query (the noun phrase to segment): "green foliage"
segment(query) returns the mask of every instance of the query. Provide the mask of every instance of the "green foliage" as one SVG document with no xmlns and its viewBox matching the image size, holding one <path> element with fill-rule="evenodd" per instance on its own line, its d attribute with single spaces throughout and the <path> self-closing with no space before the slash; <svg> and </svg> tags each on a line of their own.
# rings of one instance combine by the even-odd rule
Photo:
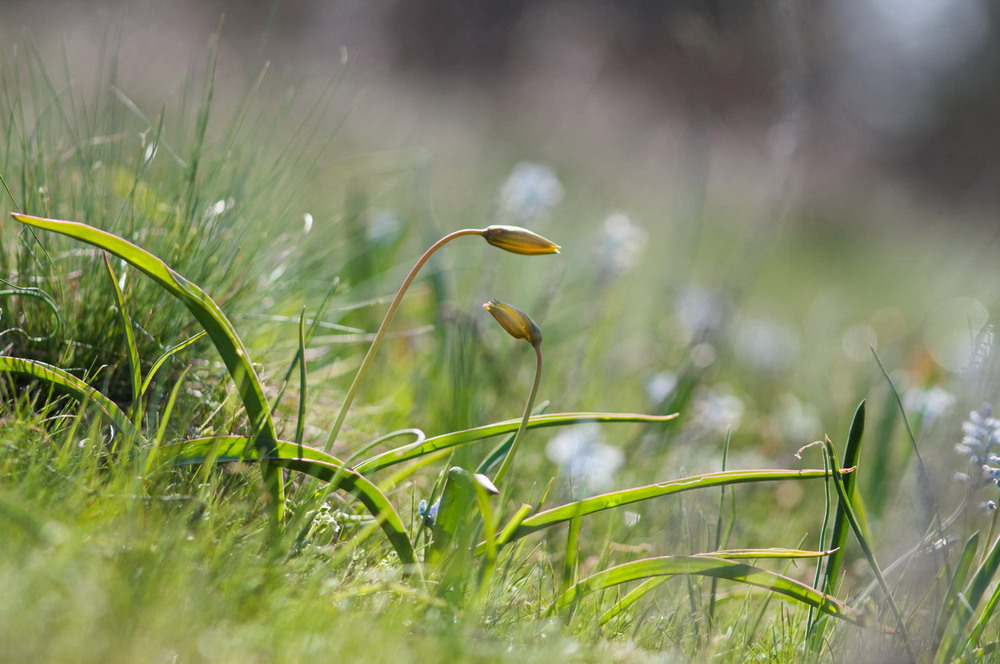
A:
<svg viewBox="0 0 1000 664">
<path fill-rule="evenodd" d="M 296 128 L 283 127 L 292 108 L 255 111 L 262 80 L 253 81 L 229 117 L 219 117 L 214 45 L 206 72 L 188 81 L 181 106 L 149 117 L 120 88 L 111 57 L 91 98 L 52 80 L 38 55 L 1 63 L 0 172 L 18 223 L 0 223 L 4 352 L 0 359 L 0 584 L 7 592 L 0 616 L 0 651 L 16 661 L 300 661 L 337 656 L 357 661 L 454 661 L 469 657 L 521 661 L 634 661 L 666 655 L 683 661 L 844 661 L 872 643 L 917 662 L 985 661 L 996 644 L 1000 541 L 992 524 L 985 534 L 961 506 L 950 519 L 935 518 L 901 556 L 896 522 L 906 465 L 917 458 L 920 495 L 940 496 L 922 427 L 898 426 L 906 399 L 893 383 L 881 411 L 862 402 L 851 421 L 842 465 L 827 441 L 822 469 L 786 468 L 792 451 L 819 435 L 819 421 L 840 421 L 871 383 L 828 350 L 809 348 L 809 361 L 783 370 L 746 366 L 728 327 L 755 305 L 704 294 L 698 325 L 663 306 L 687 286 L 663 278 L 588 272 L 581 209 L 552 227 L 572 265 L 528 259 L 560 248 L 531 231 L 506 225 L 441 233 L 427 211 L 403 210 L 412 227 L 383 241 L 368 236 L 365 215 L 391 185 L 362 186 L 362 167 L 351 173 L 344 209 L 314 242 L 287 222 L 315 177 L 300 177 L 326 143 L 321 110 L 308 111 Z M 595 426 L 625 461 L 614 481 L 602 486 L 570 463 L 556 471 L 541 451 L 581 425 Z M 470 314 L 493 291 L 516 293 L 531 314 L 491 301 L 507 339 Z M 806 434 L 780 432 L 778 406 L 789 399 L 820 414 Z M 398 311 L 400 319 L 436 326 L 434 335 L 403 327 L 386 360 L 375 357 Z M 448 264 L 429 261 L 443 243 L 476 234 L 491 244 L 450 252 Z M 380 327 L 371 333 L 383 284 L 405 274 Z M 674 370 L 672 389 L 646 397 L 640 384 L 665 366 Z M 745 405 L 748 424 L 738 431 L 722 417 L 727 393 Z M 397 262 L 415 236 L 429 247 L 412 267 Z M 806 242 L 787 258 L 819 272 L 828 261 L 810 261 Z M 651 250 L 676 256 L 670 233 L 648 238 Z M 654 414 L 591 411 L 593 402 L 639 411 L 643 401 Z M 838 377 L 814 392 L 802 377 L 826 372 Z M 397 171 L 425 185 L 423 162 Z M 521 361 L 517 340 L 532 344 L 537 362 Z M 536 394 L 571 412 L 548 414 Z M 415 278 L 429 264 L 430 296 Z M 819 531 L 818 552 L 799 548 Z M 546 372 L 542 372 L 541 329 L 545 329 Z"/>
</svg>

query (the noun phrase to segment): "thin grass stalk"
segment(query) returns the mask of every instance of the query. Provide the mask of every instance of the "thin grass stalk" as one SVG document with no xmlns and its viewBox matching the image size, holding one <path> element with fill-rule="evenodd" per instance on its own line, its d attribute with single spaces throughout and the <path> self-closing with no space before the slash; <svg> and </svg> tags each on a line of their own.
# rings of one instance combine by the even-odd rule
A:
<svg viewBox="0 0 1000 664">
<path fill-rule="evenodd" d="M 303 444 L 306 414 L 307 392 L 307 364 L 305 352 L 306 346 L 306 340 L 305 319 L 306 307 L 303 306 L 299 322 L 298 331 L 298 338 L 299 346 L 298 350 L 299 362 L 299 383 L 298 408 L 295 437 L 294 440 L 299 445 Z"/>
<path fill-rule="evenodd" d="M 122 285 L 119 281 L 106 252 L 102 254 L 104 263 L 112 284 L 125 338 L 128 355 L 132 396 L 132 404 L 129 410 L 129 415 L 134 423 L 141 423 L 143 410 L 141 396 L 142 378 L 138 347 L 137 347 L 131 318 L 126 307 Z"/>
<path fill-rule="evenodd" d="M 528 422 L 540 382 L 542 372 L 543 360 L 540 344 L 533 344 L 536 356 L 536 368 L 533 382 L 520 424 L 510 448 L 494 478 L 494 483 L 500 485 L 512 465 L 515 456 L 523 439 L 523 435 Z"/>
<path fill-rule="evenodd" d="M 897 622 L 897 626 L 909 659 L 912 663 L 917 661 L 905 624 L 903 616 L 893 597 L 872 550 L 851 505 L 850 496 L 845 488 L 843 479 L 838 473 L 834 473 L 834 482 L 841 502 L 844 506 L 844 512 L 852 528 L 873 573 Z M 839 464 L 832 444 L 827 438 L 824 442 L 824 448 L 831 468 L 838 468 Z"/>
<path fill-rule="evenodd" d="M 850 526 L 847 519 L 846 510 L 842 502 L 838 502 L 835 514 L 829 547 L 833 552 L 826 561 L 824 576 L 822 586 L 818 585 L 820 566 L 817 566 L 816 586 L 825 593 L 831 595 L 835 593 L 843 567 L 844 551 Z M 859 463 L 866 418 L 866 401 L 861 401 L 853 417 L 845 450 L 844 465 L 850 468 L 856 467 Z M 822 641 L 824 629 L 823 623 L 815 623 L 823 618 L 811 610 L 808 632 L 812 632 L 809 637 L 812 648 L 818 648 Z M 852 473 L 844 479 L 844 487 L 852 502 L 852 506 L 860 499 L 860 495 L 855 489 L 857 481 L 857 473 Z M 824 542 L 829 509 L 825 509 L 821 542 Z M 829 483 L 827 489 L 827 500 L 829 500 Z"/>
<path fill-rule="evenodd" d="M 371 364 L 384 338 L 405 293 L 421 268 L 437 250 L 449 242 L 459 237 L 471 235 L 482 235 L 482 230 L 472 229 L 461 229 L 445 236 L 432 245 L 418 260 L 406 277 L 391 303 L 366 355 L 363 360 L 345 397 L 340 411 L 323 449 L 328 452 L 331 450 L 340 432 L 347 414 L 358 392 L 361 383 L 367 374 Z"/>
</svg>

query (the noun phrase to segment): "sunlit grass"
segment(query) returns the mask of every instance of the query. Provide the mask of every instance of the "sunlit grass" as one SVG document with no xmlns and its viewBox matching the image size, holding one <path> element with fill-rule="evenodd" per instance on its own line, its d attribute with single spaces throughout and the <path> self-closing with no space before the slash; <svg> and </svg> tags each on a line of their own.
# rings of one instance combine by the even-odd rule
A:
<svg viewBox="0 0 1000 664">
<path fill-rule="evenodd" d="M 316 220 L 328 190 L 302 167 L 322 159 L 330 126 L 313 107 L 290 130 L 251 84 L 220 123 L 213 61 L 188 83 L 181 107 L 152 112 L 117 87 L 111 62 L 93 92 L 57 82 L 33 52 L 3 62 L 0 174 L 10 190 L 11 218 L 0 221 L 3 244 L 3 401 L 0 410 L 0 539 L 0 650 L 12 661 L 425 661 L 644 661 L 841 661 L 880 650 L 929 662 L 981 657 L 996 643 L 997 513 L 979 509 L 994 486 L 952 480 L 963 459 L 953 451 L 965 412 L 997 398 L 991 338 L 980 337 L 971 369 L 960 375 L 939 366 L 923 320 L 939 301 L 968 293 L 987 301 L 992 290 L 955 291 L 947 275 L 960 251 L 941 250 L 909 276 L 903 250 L 925 255 L 941 237 L 827 229 L 823 243 L 789 229 L 743 266 L 739 243 L 721 233 L 734 213 L 711 210 L 695 263 L 681 271 L 671 260 L 685 229 L 643 221 L 643 209 L 594 213 L 581 223 L 573 179 L 561 182 L 547 166 L 521 164 L 506 182 L 484 182 L 475 196 L 495 199 L 495 218 L 451 223 L 392 190 L 401 178 L 421 182 L 426 163 L 400 153 L 396 170 L 358 167 L 342 209 Z M 488 229 L 512 223 L 534 226 L 563 247 L 557 258 L 512 256 L 483 245 L 431 254 L 461 228 L 515 254 L 552 253 L 553 243 L 521 229 L 498 239 Z M 948 390 L 945 410 L 925 398 L 933 386 Z M 886 376 L 864 344 L 873 334 Z M 486 299 L 504 331 L 502 335 L 479 306 Z M 834 447 L 803 447 L 828 435 Z"/>
</svg>

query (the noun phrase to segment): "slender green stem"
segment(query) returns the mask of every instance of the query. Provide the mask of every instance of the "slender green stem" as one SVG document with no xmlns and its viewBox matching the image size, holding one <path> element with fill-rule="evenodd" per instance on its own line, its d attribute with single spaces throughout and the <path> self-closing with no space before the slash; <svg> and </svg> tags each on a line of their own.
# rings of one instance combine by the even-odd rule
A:
<svg viewBox="0 0 1000 664">
<path fill-rule="evenodd" d="M 483 229 L 461 229 L 445 236 L 432 245 L 419 259 L 404 280 L 391 303 L 366 355 L 360 366 L 352 384 L 349 389 L 336 421 L 324 447 L 324 451 L 330 451 L 339 434 L 346 416 L 359 389 L 361 383 L 368 371 L 375 355 L 387 332 L 388 328 L 405 293 L 419 271 L 429 259 L 441 246 L 458 237 L 469 235 L 483 235 Z"/>
<path fill-rule="evenodd" d="M 534 345 L 536 356 L 536 368 L 535 375 L 531 390 L 525 408 L 521 423 L 516 433 L 513 441 L 508 452 L 503 461 L 493 481 L 499 486 L 509 469 L 520 444 L 530 416 L 540 381 L 543 363 L 540 343 Z"/>
<path fill-rule="evenodd" d="M 880 568 L 853 508 L 850 494 L 844 486 L 843 476 L 835 472 L 833 480 L 843 512 L 849 523 L 876 579 L 897 622 L 897 628 L 910 662 L 918 662 L 911 643 L 902 613 L 895 602 L 890 589 Z M 831 442 L 826 438 L 824 445 L 829 465 L 835 470 L 841 467 L 837 458 Z"/>
</svg>

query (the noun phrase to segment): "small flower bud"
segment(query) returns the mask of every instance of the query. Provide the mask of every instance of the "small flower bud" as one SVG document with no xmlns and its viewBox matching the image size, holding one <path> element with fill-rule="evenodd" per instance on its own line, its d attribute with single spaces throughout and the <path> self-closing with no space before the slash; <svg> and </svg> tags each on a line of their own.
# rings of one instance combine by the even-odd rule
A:
<svg viewBox="0 0 1000 664">
<path fill-rule="evenodd" d="M 489 494 L 494 495 L 498 495 L 500 492 L 493 483 L 485 474 L 475 473 L 472 478 Z"/>
<path fill-rule="evenodd" d="M 490 244 L 510 252 L 525 255 L 536 255 L 558 253 L 560 246 L 533 232 L 518 226 L 492 225 L 482 231 L 482 235 L 486 240 Z"/>
<path fill-rule="evenodd" d="M 516 339 L 522 339 L 536 347 L 540 345 L 543 337 L 540 330 L 527 314 L 512 306 L 494 299 L 482 305 L 506 331 Z"/>
</svg>

